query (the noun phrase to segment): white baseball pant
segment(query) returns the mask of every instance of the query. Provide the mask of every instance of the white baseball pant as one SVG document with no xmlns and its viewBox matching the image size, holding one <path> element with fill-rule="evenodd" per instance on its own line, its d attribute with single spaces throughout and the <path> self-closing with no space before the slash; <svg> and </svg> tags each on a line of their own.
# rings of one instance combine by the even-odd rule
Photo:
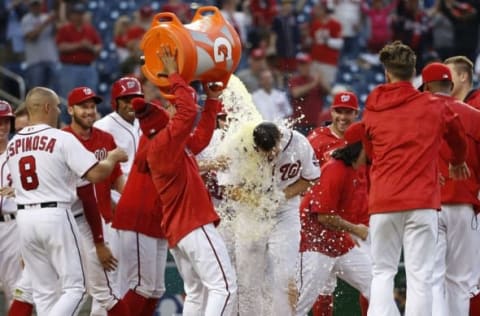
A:
<svg viewBox="0 0 480 316">
<path fill-rule="evenodd" d="M 0 275 L 0 279 L 5 297 L 7 308 L 11 303 L 13 299 L 13 293 L 17 282 L 20 278 L 22 273 L 21 262 L 20 246 L 18 242 L 19 238 L 18 230 L 16 220 L 7 220 L 13 215 L 0 215 L 4 221 L 0 222 Z"/>
<path fill-rule="evenodd" d="M 98 257 L 95 246 L 91 229 L 84 216 L 78 216 L 75 218 L 79 228 L 82 244 L 82 250 L 84 254 L 84 263 L 86 267 L 87 287 L 88 292 L 96 302 L 98 302 L 101 307 L 106 310 L 110 310 L 119 300 L 119 293 L 116 292 L 115 281 L 110 272 L 105 271 Z M 92 311 L 91 316 L 98 315 Z"/>
<path fill-rule="evenodd" d="M 438 218 L 437 211 L 432 209 L 416 209 L 390 213 L 380 213 L 371 215 L 370 222 L 371 249 L 373 264 L 373 276 L 368 313 L 369 316 L 396 316 L 400 314 L 393 297 L 394 278 L 397 273 L 403 243 L 406 275 L 407 281 L 407 295 L 408 299 L 406 305 L 405 316 L 419 316 L 432 315 L 432 278 L 438 229 Z"/>
<path fill-rule="evenodd" d="M 358 247 L 354 247 L 350 251 L 343 255 L 338 257 L 331 257 L 321 253 L 311 251 L 299 253 L 298 267 L 297 285 L 299 292 L 299 296 L 296 308 L 296 316 L 302 316 L 307 315 L 319 295 L 332 295 L 335 289 L 335 281 L 332 285 L 332 277 L 334 281 L 337 276 L 358 290 L 364 297 L 368 298 L 370 293 L 370 286 L 372 278 L 372 265 L 370 257 Z"/>
<path fill-rule="evenodd" d="M 274 219 L 275 223 L 272 230 L 257 240 L 237 238 L 235 255 L 237 269 L 239 292 L 238 296 L 240 316 L 246 316 L 258 314 L 267 315 L 293 315 L 295 307 L 291 305 L 291 291 L 295 288 L 296 270 L 296 260 L 298 256 L 300 239 L 300 220 L 298 209 L 293 209 L 278 214 Z"/>
<path fill-rule="evenodd" d="M 69 209 L 69 205 L 60 205 L 56 208 L 41 208 L 35 204 L 32 208 L 28 207 L 18 212 L 17 223 L 19 228 L 21 248 L 26 270 L 32 281 L 33 296 L 38 316 L 54 316 L 77 315 L 86 296 L 86 283 L 85 272 L 81 257 L 79 233 L 77 225 Z M 59 285 L 60 296 L 55 300 L 51 300 Z"/>
<path fill-rule="evenodd" d="M 228 256 L 227 250 L 223 240 L 213 224 L 207 224 L 194 230 L 179 241 L 176 247 L 169 249 L 175 261 L 180 274 L 183 278 L 186 297 L 184 304 L 183 311 L 183 316 L 218 316 L 223 315 L 228 316 L 232 315 L 237 289 L 235 272 Z"/>
<path fill-rule="evenodd" d="M 476 224 L 475 216 L 472 205 L 466 204 L 451 204 L 447 205 L 442 205 L 442 210 L 439 214 L 439 229 L 433 278 L 433 298 L 432 315 L 439 316 L 447 316 L 451 315 L 468 316 L 469 312 L 470 293 L 471 283 L 474 268 L 477 263 L 475 253 L 478 253 L 478 246 L 480 239 L 480 233 L 476 228 L 471 226 Z"/>
<path fill-rule="evenodd" d="M 161 298 L 165 291 L 165 272 L 168 249 L 168 244 L 166 239 L 155 238 L 139 233 L 131 231 L 122 231 L 120 235 L 123 248 L 122 264 L 124 265 L 127 277 L 129 288 L 146 298 Z"/>
</svg>

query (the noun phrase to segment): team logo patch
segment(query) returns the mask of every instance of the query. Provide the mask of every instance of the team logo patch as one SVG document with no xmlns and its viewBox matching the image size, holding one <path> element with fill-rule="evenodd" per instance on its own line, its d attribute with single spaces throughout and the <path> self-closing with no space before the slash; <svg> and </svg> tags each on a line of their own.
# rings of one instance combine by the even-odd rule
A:
<svg viewBox="0 0 480 316">
<path fill-rule="evenodd" d="M 84 88 L 83 91 L 84 94 L 87 95 L 92 95 L 93 93 L 93 91 L 89 88 Z"/>
<path fill-rule="evenodd" d="M 127 81 L 127 88 L 130 89 L 131 89 L 137 86 L 137 83 L 136 82 L 132 80 L 133 81 Z"/>
<path fill-rule="evenodd" d="M 4 102 L 0 102 L 0 111 L 5 111 L 9 110 L 9 106 L 8 104 Z"/>
<path fill-rule="evenodd" d="M 342 103 L 343 102 L 344 103 L 349 101 L 350 99 L 350 95 L 346 95 L 348 94 L 344 95 L 341 95 L 340 99 Z"/>
</svg>

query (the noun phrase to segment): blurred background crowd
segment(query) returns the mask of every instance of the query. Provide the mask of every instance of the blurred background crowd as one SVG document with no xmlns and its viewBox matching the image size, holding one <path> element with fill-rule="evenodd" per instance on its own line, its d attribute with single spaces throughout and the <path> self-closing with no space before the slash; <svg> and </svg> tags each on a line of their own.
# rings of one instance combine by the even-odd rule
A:
<svg viewBox="0 0 480 316">
<path fill-rule="evenodd" d="M 357 94 L 362 106 L 369 92 L 378 84 L 384 81 L 383 69 L 379 65 L 376 53 L 387 43 L 397 38 L 412 47 L 417 54 L 419 71 L 428 62 L 441 60 L 453 55 L 464 55 L 476 62 L 480 15 L 480 2 L 473 0 L 223 0 L 200 0 L 195 2 L 178 0 L 149 1 L 143 0 L 0 0 L 0 97 L 18 106 L 30 87 L 41 85 L 53 88 L 63 99 L 76 85 L 93 87 L 106 101 L 99 107 L 100 117 L 110 112 L 109 96 L 111 83 L 123 75 L 132 74 L 142 79 L 147 99 L 160 98 L 157 89 L 144 79 L 140 70 L 140 42 L 156 12 L 167 11 L 175 13 L 183 23 L 190 23 L 197 8 L 204 5 L 214 5 L 220 8 L 224 17 L 238 30 L 243 46 L 243 57 L 236 73 L 244 82 L 264 117 L 271 120 L 286 117 L 294 118 L 297 129 L 305 132 L 329 119 L 328 103 L 337 89 L 349 89 Z M 64 115 L 63 120 L 68 121 L 68 115 Z"/>
</svg>

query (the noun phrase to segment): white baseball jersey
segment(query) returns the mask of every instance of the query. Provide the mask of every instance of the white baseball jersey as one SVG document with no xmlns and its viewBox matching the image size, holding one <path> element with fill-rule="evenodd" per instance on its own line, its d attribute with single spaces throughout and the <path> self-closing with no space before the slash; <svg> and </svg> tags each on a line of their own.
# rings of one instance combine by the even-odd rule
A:
<svg viewBox="0 0 480 316">
<path fill-rule="evenodd" d="M 9 142 L 7 147 L 8 167 L 11 172 L 13 185 L 16 189 L 16 204 L 29 204 L 47 202 L 57 202 L 72 203 L 76 197 L 76 181 L 79 177 L 83 177 L 97 162 L 95 155 L 87 150 L 72 134 L 53 128 L 45 124 L 39 124 L 24 128 Z M 40 164 L 43 168 L 36 168 Z"/>
<path fill-rule="evenodd" d="M 305 136 L 296 131 L 281 128 L 282 137 L 280 143 L 281 152 L 273 163 L 275 163 L 274 174 L 277 180 L 277 184 L 282 191 L 290 185 L 302 178 L 306 180 L 314 180 L 320 177 L 320 172 L 319 163 L 312 147 Z M 294 209 L 298 209 L 300 202 L 300 196 L 296 196 L 281 204 L 278 210 L 279 212 Z"/>
<path fill-rule="evenodd" d="M 121 163 L 121 168 L 123 173 L 127 178 L 134 160 L 133 159 L 138 148 L 139 140 L 142 133 L 137 119 L 131 124 L 126 121 L 116 112 L 113 112 L 95 122 L 94 126 L 112 135 L 117 146 L 126 151 L 129 159 L 125 162 Z"/>
<path fill-rule="evenodd" d="M 278 123 L 285 118 L 289 117 L 293 112 L 292 108 L 288 100 L 286 93 L 277 89 L 273 89 L 268 93 L 263 89 L 259 89 L 252 94 L 253 101 L 261 115 L 264 120 Z"/>
<path fill-rule="evenodd" d="M 12 180 L 9 169 L 7 165 L 7 155 L 5 150 L 0 156 L 1 167 L 0 172 L 1 173 L 0 180 L 0 188 L 7 187 L 12 187 Z M 14 198 L 0 197 L 1 205 L 1 210 L 2 214 L 9 214 L 17 212 L 17 205 Z"/>
</svg>

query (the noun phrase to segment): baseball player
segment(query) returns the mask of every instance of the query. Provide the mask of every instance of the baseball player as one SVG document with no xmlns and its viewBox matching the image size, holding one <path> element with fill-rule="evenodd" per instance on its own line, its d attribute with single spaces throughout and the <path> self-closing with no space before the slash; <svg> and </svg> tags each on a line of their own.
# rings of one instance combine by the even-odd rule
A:
<svg viewBox="0 0 480 316">
<path fill-rule="evenodd" d="M 445 60 L 445 63 L 451 71 L 453 84 L 451 95 L 458 100 L 462 101 L 475 108 L 480 109 L 480 94 L 478 89 L 473 89 L 473 64 L 466 56 L 454 56 Z M 470 300 L 470 315 L 472 316 L 480 314 L 480 269 L 477 264 L 472 271 L 472 276 L 470 292 L 471 299 Z"/>
<path fill-rule="evenodd" d="M 337 149 L 343 147 L 346 143 L 344 139 L 344 133 L 357 117 L 359 112 L 358 99 L 353 92 L 343 91 L 336 94 L 330 107 L 332 122 L 330 125 L 316 128 L 308 135 L 308 139 L 312 146 L 319 161 L 321 166 L 325 165 L 331 158 L 331 154 Z M 333 295 L 325 295 L 321 294 L 318 298 L 313 307 L 312 311 L 314 316 L 322 316 L 333 315 Z M 362 166 L 358 169 L 357 186 L 366 192 L 367 190 L 366 167 Z M 357 218 L 352 223 L 368 225 L 369 218 L 368 209 L 358 207 L 357 211 L 362 212 L 357 214 Z M 360 303 L 362 310 L 362 315 L 366 315 L 368 307 L 368 301 L 360 295 Z M 359 241 L 363 245 L 358 249 L 365 251 L 369 254 L 370 249 L 369 245 Z M 336 285 L 336 277 L 334 274 L 330 283 L 333 289 Z M 321 293 L 328 293 L 328 291 L 324 291 Z"/>
<path fill-rule="evenodd" d="M 86 150 L 73 135 L 55 129 L 60 111 L 59 107 L 60 101 L 55 92 L 47 88 L 37 87 L 29 91 L 25 100 L 29 116 L 30 125 L 18 132 L 9 143 L 7 152 L 8 160 L 7 165 L 10 170 L 18 208 L 17 221 L 20 233 L 20 246 L 26 269 L 32 279 L 33 297 L 38 315 L 76 315 L 85 296 L 85 279 L 80 250 L 78 228 L 69 209 L 75 198 L 75 178 L 82 177 L 94 183 L 104 180 L 112 171 L 116 163 L 128 159 L 122 150 L 111 151 L 105 160 L 98 162 L 93 154 Z M 61 294 L 57 299 L 51 295 L 58 287 Z"/>
<path fill-rule="evenodd" d="M 153 183 L 146 159 L 146 153 L 148 146 L 148 137 L 141 135 L 139 147 L 129 177 L 115 211 L 113 227 L 121 231 L 121 242 L 124 254 L 123 258 L 129 290 L 124 296 L 124 300 L 128 306 L 132 315 L 151 316 L 165 291 L 164 276 L 166 264 L 168 245 L 161 228 L 162 212 L 162 205 Z M 139 195 L 143 198 L 138 199 Z"/>
<path fill-rule="evenodd" d="M 285 200 L 279 205 L 275 204 L 274 209 L 266 210 L 271 217 L 271 228 L 265 231 L 257 238 L 235 238 L 235 258 L 238 271 L 239 297 L 239 315 L 253 315 L 257 313 L 279 315 L 290 315 L 294 313 L 293 303 L 291 299 L 291 287 L 295 285 L 296 261 L 291 259 L 298 256 L 300 237 L 300 226 L 299 213 L 300 196 L 319 176 L 320 172 L 315 154 L 311 146 L 303 135 L 296 131 L 281 128 L 270 122 L 262 122 L 253 129 L 253 145 L 256 149 L 257 154 L 264 157 L 264 163 L 272 167 L 272 183 L 282 194 Z M 238 186 L 234 191 L 243 196 L 249 193 L 243 191 L 242 186 Z M 239 199 L 231 194 L 226 199 Z M 262 293 L 267 293 L 265 297 Z"/>
<path fill-rule="evenodd" d="M 0 100 L 0 193 L 0 250 L 2 254 L 0 257 L 0 278 L 7 307 L 11 304 L 14 286 L 21 274 L 20 256 L 20 249 L 18 243 L 18 233 L 16 221 L 16 205 L 13 196 L 13 191 L 10 173 L 6 163 L 6 152 L 9 134 L 14 129 L 14 115 L 10 105 L 7 101 Z"/>
<path fill-rule="evenodd" d="M 367 202 L 367 194 L 362 188 L 357 186 L 360 174 L 357 169 L 365 164 L 367 160 L 361 141 L 365 133 L 363 125 L 358 123 L 352 125 L 345 133 L 345 138 L 347 145 L 334 151 L 332 159 L 323 166 L 319 181 L 305 194 L 300 207 L 300 214 L 302 227 L 301 234 L 298 279 L 299 299 L 296 305 L 296 315 L 306 315 L 319 294 L 333 295 L 334 287 L 330 286 L 331 278 L 337 275 L 362 293 L 364 297 L 368 298 L 370 290 L 370 284 L 372 276 L 370 255 L 356 246 L 350 234 L 354 235 L 362 240 L 366 240 L 368 233 L 368 226 L 361 224 L 355 224 L 357 213 L 364 213 L 357 208 L 366 208 Z"/>
<path fill-rule="evenodd" d="M 466 133 L 468 149 L 467 163 L 472 174 L 470 178 L 463 181 L 454 181 L 448 177 L 448 160 L 451 154 L 446 143 L 443 143 L 439 161 L 440 171 L 445 182 L 441 187 L 441 195 L 442 209 L 439 215 L 439 231 L 437 243 L 436 259 L 433 276 L 433 315 L 468 315 L 472 274 L 477 263 L 475 256 L 469 255 L 477 252 L 477 245 L 480 235 L 476 228 L 471 225 L 476 219 L 475 209 L 479 210 L 480 202 L 477 196 L 480 188 L 479 184 L 480 166 L 478 161 L 480 134 L 480 111 L 454 98 L 449 96 L 453 85 L 451 71 L 447 66 L 441 63 L 431 63 L 422 70 L 423 91 L 428 91 L 445 100 L 453 111 L 459 116 Z"/>
<path fill-rule="evenodd" d="M 89 198 L 94 198 L 93 204 L 96 210 L 100 211 L 103 221 L 108 224 L 112 221 L 113 216 L 110 189 L 113 189 L 118 192 L 123 192 L 124 180 L 119 163 L 107 179 L 94 185 L 94 193 L 90 195 L 88 186 L 83 186 L 77 190 L 81 200 L 73 204 L 72 211 L 77 221 L 83 238 L 86 257 L 85 261 L 87 266 L 89 285 L 89 293 L 98 304 L 92 304 L 91 316 L 104 314 L 98 307 L 99 306 L 108 311 L 108 315 L 123 315 L 128 308 L 116 296 L 121 296 L 117 291 L 116 281 L 109 272 L 116 269 L 117 260 L 112 254 L 110 249 L 99 235 L 104 233 L 100 222 L 87 225 L 88 217 L 83 215 Z M 68 99 L 68 112 L 72 118 L 72 123 L 63 130 L 72 134 L 84 145 L 86 149 L 93 153 L 99 161 L 105 159 L 108 152 L 117 147 L 111 135 L 93 126 L 96 116 L 97 104 L 101 103 L 103 99 L 98 96 L 89 87 L 78 87 L 69 92 Z M 92 236 L 90 228 L 94 231 Z"/>
<path fill-rule="evenodd" d="M 121 164 L 122 173 L 124 174 L 125 180 L 127 179 L 138 147 L 141 130 L 135 115 L 131 104 L 131 100 L 136 97 L 143 97 L 144 95 L 140 81 L 136 78 L 127 76 L 119 79 L 112 84 L 111 91 L 111 98 L 112 112 L 94 123 L 94 127 L 104 131 L 112 135 L 117 146 L 125 150 L 128 154 L 129 160 Z M 119 269 L 115 270 L 118 289 L 121 295 L 127 291 L 128 287 L 122 265 L 123 257 L 122 246 L 119 239 L 119 232 L 111 228 L 111 223 L 105 223 L 104 228 L 105 235 L 113 251 L 117 256 L 120 262 Z M 119 192 L 111 191 L 113 203 L 117 203 L 120 197 Z"/>
<path fill-rule="evenodd" d="M 455 98 L 464 102 L 476 108 L 476 109 L 480 109 L 480 89 L 473 89 L 474 65 L 470 59 L 465 56 L 452 56 L 454 57 L 447 58 L 444 62 L 451 70 L 453 85 L 451 95 Z"/>
<path fill-rule="evenodd" d="M 456 179 L 468 178 L 469 170 L 465 163 L 466 149 L 465 135 L 459 119 L 445 106 L 445 102 L 429 94 L 419 92 L 410 84 L 415 71 L 416 56 L 412 49 L 398 41 L 385 46 L 380 52 L 380 59 L 385 69 L 387 83 L 376 87 L 367 98 L 363 119 L 366 128 L 368 156 L 372 158 L 372 166 L 370 170 L 370 182 L 369 199 L 371 250 L 373 263 L 373 274 L 368 315 L 400 315 L 393 298 L 393 281 L 397 271 L 401 250 L 403 245 L 407 283 L 406 315 L 432 315 L 432 277 L 438 229 L 437 220 L 437 211 L 440 207 L 440 190 L 437 161 L 443 136 L 452 150 L 450 176 Z"/>
<path fill-rule="evenodd" d="M 182 78 L 178 75 L 176 61 L 168 46 L 162 46 L 159 55 L 172 87 L 171 91 L 175 96 L 173 115 L 170 119 L 166 110 L 151 103 L 138 102 L 134 103 L 136 115 L 139 119 L 143 131 L 151 140 L 146 154 L 153 181 L 163 206 L 161 227 L 168 241 L 169 246 L 183 280 L 186 297 L 183 309 L 183 315 L 231 315 L 236 295 L 236 281 L 235 272 L 228 256 L 226 247 L 215 227 L 219 220 L 200 176 L 194 155 L 207 146 L 215 126 L 215 115 L 220 109 L 220 101 L 212 99 L 207 100 L 209 111 L 205 110 L 202 116 L 201 123 L 191 135 L 197 116 L 197 110 L 191 90 Z M 199 139 L 198 131 L 204 135 Z"/>
</svg>

